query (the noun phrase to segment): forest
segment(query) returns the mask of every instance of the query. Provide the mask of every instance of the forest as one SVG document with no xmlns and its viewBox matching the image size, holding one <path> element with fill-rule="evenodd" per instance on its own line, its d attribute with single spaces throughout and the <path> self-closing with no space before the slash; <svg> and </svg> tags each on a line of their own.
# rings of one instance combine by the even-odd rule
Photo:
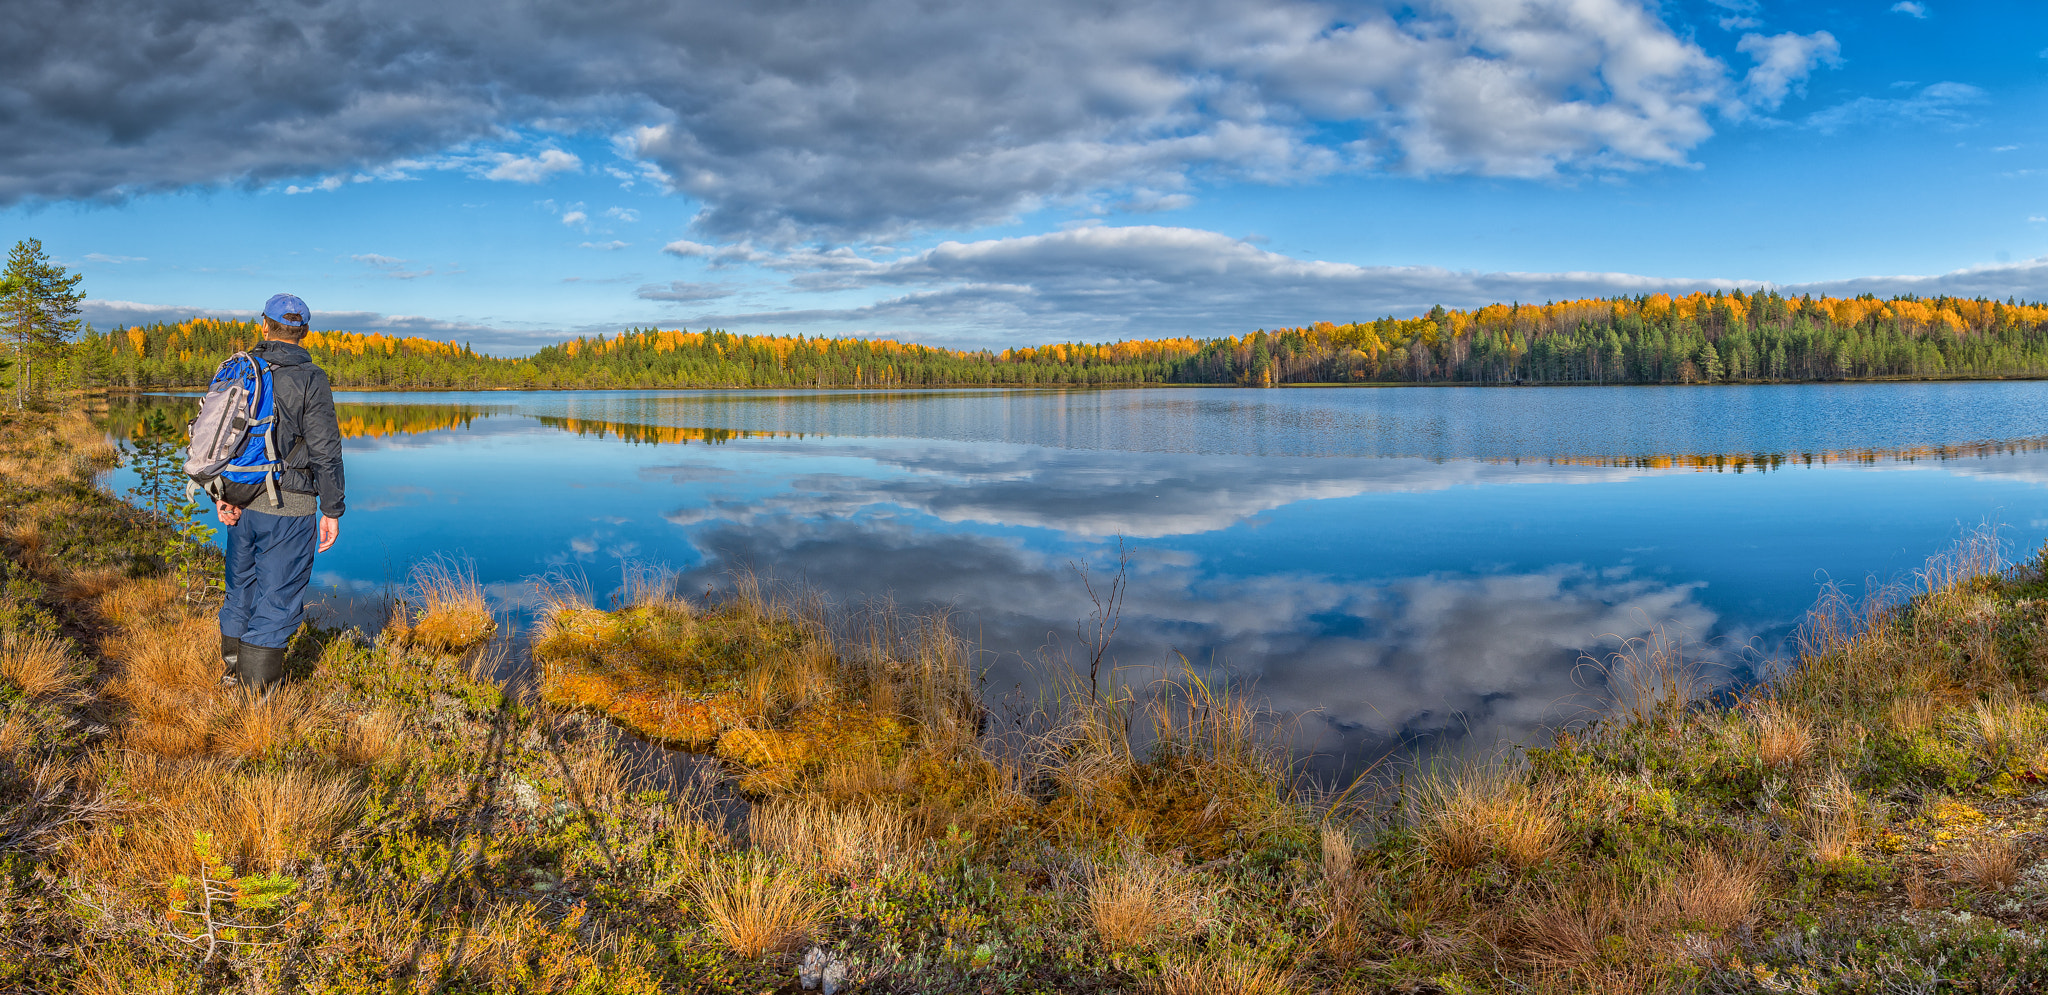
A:
<svg viewBox="0 0 2048 995">
<path fill-rule="evenodd" d="M 951 350 L 883 339 L 745 335 L 726 332 L 642 329 L 570 340 L 522 357 L 490 356 L 451 342 L 342 331 L 315 331 L 305 343 L 337 387 L 365 389 L 788 387 L 865 388 L 1135 384 L 1281 385 L 1319 383 L 1638 384 L 1815 381 L 1885 378 L 1987 378 L 2048 376 L 2048 305 L 1958 298 L 1814 298 L 1739 291 L 1588 299 L 1542 304 L 1496 304 L 1470 310 L 1434 309 L 1424 316 L 1283 327 L 1217 338 L 1181 337 L 1093 344 L 1065 343 L 1000 350 Z M 158 388 L 202 386 L 222 358 L 258 339 L 254 323 L 197 319 L 84 333 L 44 367 L 47 374 L 84 387 Z"/>
</svg>

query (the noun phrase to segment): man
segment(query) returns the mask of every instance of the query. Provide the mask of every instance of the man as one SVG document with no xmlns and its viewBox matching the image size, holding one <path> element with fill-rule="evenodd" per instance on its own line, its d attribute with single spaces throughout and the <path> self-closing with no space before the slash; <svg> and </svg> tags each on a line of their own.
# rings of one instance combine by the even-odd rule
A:
<svg viewBox="0 0 2048 995">
<path fill-rule="evenodd" d="M 329 380 L 301 344 L 310 329 L 310 311 L 300 297 L 280 293 L 268 299 L 262 317 L 265 339 L 248 351 L 271 366 L 277 441 L 286 455 L 278 483 L 280 506 L 261 496 L 246 508 L 219 501 L 216 513 L 227 528 L 226 599 L 219 616 L 226 681 L 265 689 L 281 680 L 286 646 L 303 618 L 303 594 L 309 582 L 315 551 L 325 552 L 335 544 L 344 507 L 342 449 Z"/>
</svg>

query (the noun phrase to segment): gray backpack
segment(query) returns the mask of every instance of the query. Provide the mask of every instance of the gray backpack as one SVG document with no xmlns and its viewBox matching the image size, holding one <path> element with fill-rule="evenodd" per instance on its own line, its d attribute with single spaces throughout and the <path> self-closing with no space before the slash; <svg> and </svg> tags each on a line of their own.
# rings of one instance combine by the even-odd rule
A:
<svg viewBox="0 0 2048 995">
<path fill-rule="evenodd" d="M 220 365 L 193 421 L 188 426 L 189 441 L 185 471 L 192 481 L 187 493 L 203 489 L 219 501 L 242 507 L 250 505 L 259 494 L 267 494 L 273 507 L 282 506 L 276 481 L 287 463 L 276 454 L 276 418 L 271 364 L 246 352 L 237 352 Z"/>
</svg>

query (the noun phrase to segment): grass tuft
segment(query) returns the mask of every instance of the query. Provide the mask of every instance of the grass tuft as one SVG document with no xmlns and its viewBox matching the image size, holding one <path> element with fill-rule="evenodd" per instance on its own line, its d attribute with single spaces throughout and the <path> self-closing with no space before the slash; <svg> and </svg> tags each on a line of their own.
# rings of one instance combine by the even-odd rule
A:
<svg viewBox="0 0 2048 995">
<path fill-rule="evenodd" d="M 1952 876 L 1959 882 L 1980 890 L 1998 892 L 2012 888 L 2019 880 L 2021 867 L 2019 850 L 2009 839 L 1993 835 L 1980 840 L 1973 846 L 1954 857 L 1951 863 Z"/>
<path fill-rule="evenodd" d="M 792 950 L 802 945 L 826 921 L 830 907 L 807 877 L 756 853 L 705 862 L 689 879 L 690 892 L 703 913 L 706 925 L 724 946 L 743 957 L 754 958 L 767 953 Z"/>
<path fill-rule="evenodd" d="M 1758 704 L 1752 711 L 1750 723 L 1754 734 L 1759 762 L 1768 770 L 1785 770 L 1801 764 L 1812 754 L 1815 744 L 1811 728 L 1796 712 L 1773 699 Z"/>
<path fill-rule="evenodd" d="M 1474 867 L 1493 859 L 1515 868 L 1530 868 L 1559 854 L 1562 843 L 1563 820 L 1556 810 L 1550 789 L 1530 785 L 1524 770 L 1501 762 L 1456 764 L 1423 776 L 1413 790 L 1412 811 L 1427 854 L 1441 866 L 1457 869 Z"/>
<path fill-rule="evenodd" d="M 488 599 L 475 578 L 473 568 L 443 559 L 435 559 L 414 567 L 412 579 L 419 606 L 417 614 L 410 626 L 409 638 L 412 644 L 434 652 L 461 653 L 490 639 L 497 627 Z"/>
<path fill-rule="evenodd" d="M 1151 990 L 1159 995 L 1289 995 L 1296 990 L 1292 972 L 1269 965 L 1227 956 L 1208 956 L 1188 955 L 1161 959 L 1159 976 L 1152 983 Z"/>
<path fill-rule="evenodd" d="M 216 755 L 243 760 L 258 760 L 273 757 L 332 728 L 334 718 L 300 687 L 287 684 L 266 692 L 245 688 L 237 688 L 227 693 L 211 724 L 209 746 Z"/>
<path fill-rule="evenodd" d="M 75 695 L 83 682 L 72 663 L 66 640 L 50 635 L 29 635 L 8 631 L 0 639 L 0 679 L 12 685 L 25 697 L 40 699 L 70 698 Z"/>
<path fill-rule="evenodd" d="M 836 805 L 818 797 L 766 801 L 753 807 L 748 818 L 748 837 L 753 846 L 790 862 L 805 864 L 833 877 L 846 878 L 875 873 L 893 865 L 902 865 L 913 848 L 914 833 L 903 812 L 893 805 L 873 800 Z"/>
<path fill-rule="evenodd" d="M 1142 947 L 1187 935 L 1195 929 L 1199 892 L 1192 876 L 1172 858 L 1154 856 L 1137 847 L 1129 845 L 1115 861 L 1096 865 L 1087 887 L 1087 905 L 1090 921 L 1101 940 L 1111 948 Z"/>
</svg>

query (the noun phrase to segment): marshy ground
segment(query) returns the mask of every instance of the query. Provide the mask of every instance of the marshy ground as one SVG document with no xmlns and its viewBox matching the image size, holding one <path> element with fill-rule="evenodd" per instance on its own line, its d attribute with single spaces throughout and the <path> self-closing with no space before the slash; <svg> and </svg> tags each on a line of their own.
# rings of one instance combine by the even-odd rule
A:
<svg viewBox="0 0 2048 995">
<path fill-rule="evenodd" d="M 1256 701 L 1183 671 L 1093 694 L 1085 677 L 1060 681 L 1027 708 L 990 709 L 975 683 L 968 650 L 945 623 L 749 591 L 713 603 L 649 589 L 605 609 L 557 591 L 531 636 L 532 686 L 496 683 L 507 645 L 473 583 L 431 567 L 382 633 L 304 629 L 290 652 L 290 682 L 269 696 L 222 688 L 206 571 L 179 572 L 171 527 L 94 486 L 118 454 L 82 416 L 0 414 L 0 992 L 762 992 L 799 990 L 802 965 L 853 992 L 2005 992 L 2048 988 L 2048 586 L 2042 561 L 2004 568 L 1978 544 L 1931 568 L 1909 602 L 1817 613 L 1798 664 L 1738 697 L 1713 697 L 1658 644 L 1610 662 L 1615 699 L 1602 718 L 1488 763 L 1418 765 L 1376 790 L 1326 794 L 1300 787 Z M 712 757 L 707 781 L 641 770 L 622 730 Z"/>
</svg>

